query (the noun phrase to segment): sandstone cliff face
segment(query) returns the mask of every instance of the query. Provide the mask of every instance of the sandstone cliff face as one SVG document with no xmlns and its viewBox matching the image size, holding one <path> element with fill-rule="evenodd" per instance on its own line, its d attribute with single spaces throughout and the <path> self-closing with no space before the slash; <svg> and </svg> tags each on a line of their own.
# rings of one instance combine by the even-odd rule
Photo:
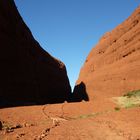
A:
<svg viewBox="0 0 140 140">
<path fill-rule="evenodd" d="M 140 7 L 138 7 L 130 17 L 110 32 L 108 32 L 102 37 L 97 45 L 92 49 L 85 62 L 80 72 L 79 78 L 77 81 L 77 85 L 78 85 L 82 82 L 85 84 L 86 90 L 90 99 L 94 99 L 103 97 L 103 98 L 123 95 L 125 92 L 133 90 L 140 89 Z"/>
<path fill-rule="evenodd" d="M 22 19 L 17 10 L 13 0 L 1 0 L 0 3 L 0 104 L 11 105 L 20 105 L 28 103 L 47 103 L 62 102 L 68 98 L 71 89 L 64 64 L 60 61 L 56 59 L 42 49 L 37 41 L 33 37 L 30 31 Z"/>
</svg>

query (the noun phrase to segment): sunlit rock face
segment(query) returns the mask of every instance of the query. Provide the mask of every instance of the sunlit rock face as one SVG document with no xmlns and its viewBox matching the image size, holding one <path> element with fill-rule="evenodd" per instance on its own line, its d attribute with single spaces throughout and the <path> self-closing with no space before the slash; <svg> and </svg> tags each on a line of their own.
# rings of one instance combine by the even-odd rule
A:
<svg viewBox="0 0 140 140">
<path fill-rule="evenodd" d="M 0 102 L 1 106 L 4 105 L 12 106 L 17 105 L 35 104 L 40 103 L 38 104 L 51 103 L 62 102 L 66 100 L 69 96 L 71 89 L 65 66 L 62 62 L 56 59 L 40 47 L 39 43 L 33 37 L 31 32 L 22 19 L 17 9 L 13 0 L 0 0 Z"/>
<path fill-rule="evenodd" d="M 131 16 L 127 19 L 125 21 L 110 32 L 105 33 L 96 46 L 92 49 L 85 62 L 82 68 L 81 69 L 79 77 L 76 85 L 79 85 L 81 82 L 84 83 L 86 91 L 89 97 L 89 100 L 103 99 L 103 101 L 107 97 L 119 96 L 124 94 L 129 91 L 133 90 L 140 89 L 140 7 L 138 7 Z"/>
</svg>

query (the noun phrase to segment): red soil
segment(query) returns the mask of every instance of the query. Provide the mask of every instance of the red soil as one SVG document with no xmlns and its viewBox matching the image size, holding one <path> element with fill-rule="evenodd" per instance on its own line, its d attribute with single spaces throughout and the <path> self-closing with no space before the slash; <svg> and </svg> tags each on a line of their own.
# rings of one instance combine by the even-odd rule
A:
<svg viewBox="0 0 140 140">
<path fill-rule="evenodd" d="M 139 108 L 123 109 L 119 111 L 115 111 L 112 106 L 104 108 L 104 104 L 96 104 L 93 102 L 82 102 L 80 103 L 69 103 L 49 105 L 43 106 L 21 107 L 2 109 L 0 111 L 0 119 L 6 123 L 4 124 L 14 125 L 19 124 L 23 127 L 19 128 L 13 130 L 15 131 L 9 133 L 4 130 L 0 131 L 0 139 L 5 140 L 14 140 L 18 139 L 23 140 L 32 140 L 36 139 L 47 140 L 140 140 L 140 122 L 139 115 L 140 117 L 140 112 Z M 53 118 L 57 118 L 57 120 L 53 122 Z"/>
</svg>

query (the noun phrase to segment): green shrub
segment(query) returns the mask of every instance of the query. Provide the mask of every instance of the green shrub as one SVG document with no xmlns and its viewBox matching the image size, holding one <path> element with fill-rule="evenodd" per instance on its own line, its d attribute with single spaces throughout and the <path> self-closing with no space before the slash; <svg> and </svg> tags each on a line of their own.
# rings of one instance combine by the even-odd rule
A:
<svg viewBox="0 0 140 140">
<path fill-rule="evenodd" d="M 124 97 L 128 97 L 128 98 L 140 96 L 140 90 L 133 90 L 135 91 L 131 91 L 124 95 Z"/>
</svg>

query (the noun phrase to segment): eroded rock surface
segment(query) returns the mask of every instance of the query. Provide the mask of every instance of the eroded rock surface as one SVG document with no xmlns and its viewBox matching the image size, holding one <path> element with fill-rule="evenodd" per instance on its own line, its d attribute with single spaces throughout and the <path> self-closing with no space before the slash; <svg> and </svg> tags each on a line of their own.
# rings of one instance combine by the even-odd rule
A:
<svg viewBox="0 0 140 140">
<path fill-rule="evenodd" d="M 107 97 L 118 96 L 122 95 L 129 91 L 134 90 L 140 89 L 140 7 L 138 7 L 131 16 L 127 19 L 121 24 L 116 27 L 115 29 L 110 32 L 108 32 L 100 39 L 98 44 L 92 49 L 85 62 L 80 72 L 79 79 L 77 80 L 77 84 L 78 86 L 81 82 L 84 83 L 86 91 L 87 92 L 90 99 L 107 98 Z"/>
</svg>

